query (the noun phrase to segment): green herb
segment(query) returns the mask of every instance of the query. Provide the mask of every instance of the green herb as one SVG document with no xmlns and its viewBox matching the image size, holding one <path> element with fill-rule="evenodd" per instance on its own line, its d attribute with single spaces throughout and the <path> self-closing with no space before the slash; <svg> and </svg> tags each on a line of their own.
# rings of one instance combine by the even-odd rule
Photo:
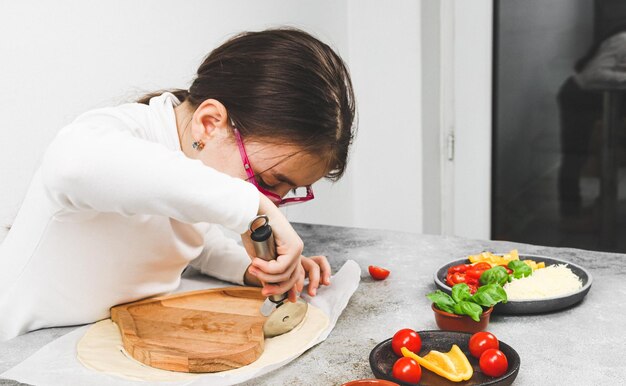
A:
<svg viewBox="0 0 626 386">
<path fill-rule="evenodd" d="M 483 310 L 481 306 L 477 304 L 470 301 L 462 301 L 457 303 L 454 307 L 454 313 L 460 315 L 467 315 L 471 317 L 476 322 L 480 321 L 480 315 L 482 314 Z"/>
<path fill-rule="evenodd" d="M 472 297 L 469 286 L 467 284 L 463 283 L 459 283 L 459 284 L 453 286 L 451 294 L 453 300 L 458 303 L 459 302 L 469 299 Z"/>
<path fill-rule="evenodd" d="M 473 320 L 479 322 L 479 318 L 483 311 L 483 307 L 491 307 L 500 302 L 507 303 L 507 295 L 501 285 L 494 283 L 481 286 L 472 296 L 468 285 L 464 283 L 460 283 L 453 286 L 451 296 L 439 290 L 426 295 L 440 310 L 459 315 L 469 315 Z"/>
<path fill-rule="evenodd" d="M 513 270 L 512 277 L 516 279 L 529 276 L 532 274 L 532 269 L 527 264 L 522 261 L 518 260 L 513 260 L 508 263 L 508 267 Z"/>
<path fill-rule="evenodd" d="M 497 284 L 504 285 L 508 280 L 509 276 L 507 271 L 505 267 L 499 266 L 495 266 L 483 272 L 479 280 L 482 285 L 493 284 Z"/>
<path fill-rule="evenodd" d="M 507 295 L 504 289 L 498 284 L 490 284 L 479 287 L 475 294 L 473 295 L 471 300 L 475 303 L 485 307 L 491 307 L 500 302 L 505 303 L 508 301 Z"/>
<path fill-rule="evenodd" d="M 435 304 L 437 308 L 447 312 L 454 313 L 454 306 L 456 303 L 449 295 L 445 293 L 440 290 L 438 290 L 433 293 L 428 294 L 427 297 Z"/>
</svg>

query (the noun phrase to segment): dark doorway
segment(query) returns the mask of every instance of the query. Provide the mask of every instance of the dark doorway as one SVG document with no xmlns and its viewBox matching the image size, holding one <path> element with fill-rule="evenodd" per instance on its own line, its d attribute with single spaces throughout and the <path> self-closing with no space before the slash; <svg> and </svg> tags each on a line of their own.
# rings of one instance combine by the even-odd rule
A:
<svg viewBox="0 0 626 386">
<path fill-rule="evenodd" d="M 622 94 L 626 87 L 626 1 L 620 0 L 494 0 L 494 64 L 492 210 L 492 238 L 545 245 L 622 252 L 626 252 L 626 97 Z"/>
</svg>

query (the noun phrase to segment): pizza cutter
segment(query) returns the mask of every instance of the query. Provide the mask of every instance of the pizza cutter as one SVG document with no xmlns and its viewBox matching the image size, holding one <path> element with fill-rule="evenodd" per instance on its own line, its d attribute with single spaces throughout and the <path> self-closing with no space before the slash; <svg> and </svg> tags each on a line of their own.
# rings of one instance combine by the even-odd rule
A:
<svg viewBox="0 0 626 386">
<path fill-rule="evenodd" d="M 307 311 L 308 305 L 301 297 L 295 302 L 288 301 L 288 292 L 282 294 L 272 295 L 266 298 L 260 310 L 263 315 L 267 317 L 263 328 L 265 337 L 269 338 L 280 335 L 290 331 L 299 324 L 304 318 Z M 254 248 L 257 257 L 267 261 L 275 260 L 277 256 L 275 243 L 272 230 L 267 215 L 259 215 L 252 220 L 249 225 L 250 235 Z M 259 227 L 255 224 L 259 222 L 263 222 Z"/>
</svg>

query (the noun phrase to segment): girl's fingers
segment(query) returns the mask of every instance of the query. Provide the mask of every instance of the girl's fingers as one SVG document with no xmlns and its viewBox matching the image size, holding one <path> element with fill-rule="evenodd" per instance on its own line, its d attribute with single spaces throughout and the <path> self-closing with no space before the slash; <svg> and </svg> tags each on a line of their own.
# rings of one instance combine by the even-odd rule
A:
<svg viewBox="0 0 626 386">
<path fill-rule="evenodd" d="M 279 283 L 287 281 L 293 274 L 297 267 L 297 266 L 290 267 L 287 271 L 277 274 L 271 274 L 266 272 L 253 263 L 260 259 L 256 258 L 253 262 L 252 266 L 249 270 L 251 274 L 252 274 L 264 282 L 271 283 Z"/>
<path fill-rule="evenodd" d="M 302 264 L 306 272 L 309 279 L 308 292 L 309 296 L 315 296 L 319 286 L 320 278 L 320 267 L 313 259 L 302 257 Z"/>
<path fill-rule="evenodd" d="M 264 284 L 262 291 L 262 295 L 267 296 L 281 294 L 289 291 L 289 299 L 293 299 L 294 302 L 297 298 L 297 294 L 302 291 L 304 283 L 304 270 L 300 264 L 294 271 L 292 275 L 286 280 L 281 282 L 273 281 L 267 281 L 260 279 Z M 253 268 L 249 269 L 255 276 L 259 277 L 265 275 L 265 274 Z"/>
<path fill-rule="evenodd" d="M 300 264 L 299 263 L 296 273 L 296 278 L 297 276 L 295 287 L 299 294 L 303 291 L 304 287 L 305 275 L 305 271 L 302 265 Z"/>
<path fill-rule="evenodd" d="M 313 256 L 309 258 L 319 265 L 321 273 L 320 274 L 321 279 L 320 280 L 321 284 L 328 286 L 331 284 L 330 279 L 332 273 L 330 265 L 326 257 L 324 256 Z"/>
<path fill-rule="evenodd" d="M 293 259 L 285 255 L 280 255 L 274 260 L 267 261 L 262 259 L 258 258 L 253 259 L 252 264 L 257 268 L 268 274 L 277 275 L 282 273 L 287 272 L 291 273 L 296 265 L 300 263 L 300 257 Z"/>
<path fill-rule="evenodd" d="M 279 283 L 264 283 L 263 290 L 262 288 L 262 293 L 264 296 L 277 295 L 285 293 L 293 289 L 295 290 L 295 283 L 297 278 L 294 276 L 293 278 L 287 281 Z"/>
</svg>

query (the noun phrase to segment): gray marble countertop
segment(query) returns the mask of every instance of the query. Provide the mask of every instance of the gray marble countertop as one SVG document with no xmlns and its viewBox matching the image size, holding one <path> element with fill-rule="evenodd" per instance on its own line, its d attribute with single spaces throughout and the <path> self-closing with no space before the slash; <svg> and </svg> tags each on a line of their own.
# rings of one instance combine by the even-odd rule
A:
<svg viewBox="0 0 626 386">
<path fill-rule="evenodd" d="M 295 224 L 305 243 L 305 255 L 326 254 L 335 272 L 347 259 L 355 260 L 362 268 L 362 282 L 327 340 L 316 346 L 291 363 L 268 375 L 249 381 L 244 385 L 336 385 L 352 380 L 373 377 L 368 362 L 369 353 L 376 344 L 390 337 L 399 329 L 408 327 L 419 331 L 437 329 L 426 293 L 434 291 L 433 274 L 441 264 L 484 250 L 505 251 L 516 248 L 522 253 L 542 255 L 563 259 L 585 267 L 593 276 L 593 286 L 584 301 L 573 307 L 559 312 L 541 315 L 511 316 L 493 315 L 488 329 L 518 352 L 521 358 L 521 368 L 514 385 L 623 385 L 626 372 L 626 282 L 626 255 L 536 246 L 505 242 L 470 240 L 462 238 L 422 235 L 389 231 Z M 0 373 L 19 363 L 44 345 L 69 332 L 73 328 L 55 328 L 33 332 L 0 344 Z M 378 265 L 391 269 L 391 275 L 384 281 L 372 281 L 367 271 L 368 265 Z M 14 381 L 0 380 L 0 385 L 17 385 Z"/>
</svg>

